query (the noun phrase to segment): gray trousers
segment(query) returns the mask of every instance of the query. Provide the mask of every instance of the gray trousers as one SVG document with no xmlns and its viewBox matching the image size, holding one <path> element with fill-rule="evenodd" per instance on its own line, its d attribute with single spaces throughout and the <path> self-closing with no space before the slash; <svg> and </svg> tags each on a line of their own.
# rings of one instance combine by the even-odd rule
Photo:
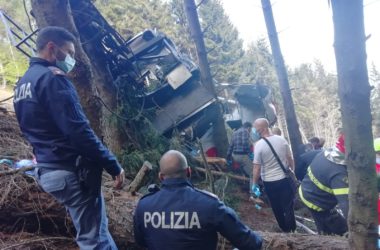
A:
<svg viewBox="0 0 380 250">
<path fill-rule="evenodd" d="M 49 193 L 58 200 L 59 203 L 63 204 L 70 215 L 77 232 L 76 241 L 81 250 L 116 250 L 117 248 L 108 230 L 108 222 L 105 209 L 104 197 L 101 194 L 97 196 L 86 194 L 82 190 L 76 173 L 64 170 L 54 170 L 40 175 L 37 168 L 35 175 L 39 184 L 45 192 Z"/>
<path fill-rule="evenodd" d="M 252 189 L 251 191 L 252 183 L 253 166 L 253 162 L 250 160 L 248 155 L 236 154 L 232 154 L 233 160 L 238 163 L 239 163 L 240 166 L 242 171 L 248 176 L 249 176 L 250 181 L 249 186 L 249 191 L 251 195 L 252 193 Z"/>
</svg>

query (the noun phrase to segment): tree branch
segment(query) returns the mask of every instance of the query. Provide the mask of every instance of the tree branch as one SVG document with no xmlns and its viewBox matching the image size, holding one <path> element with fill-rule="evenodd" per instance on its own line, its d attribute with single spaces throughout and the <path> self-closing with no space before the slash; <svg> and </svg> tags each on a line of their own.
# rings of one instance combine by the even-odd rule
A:
<svg viewBox="0 0 380 250">
<path fill-rule="evenodd" d="M 197 6 L 196 4 L 196 9 L 198 9 L 205 1 L 206 0 L 201 0 L 201 1 Z"/>
<path fill-rule="evenodd" d="M 36 167 L 32 166 L 25 166 L 27 167 L 18 168 L 20 169 L 15 169 L 4 171 L 0 171 L 0 176 L 9 175 L 17 174 L 19 173 L 23 173 L 27 171 L 33 170 Z"/>
</svg>

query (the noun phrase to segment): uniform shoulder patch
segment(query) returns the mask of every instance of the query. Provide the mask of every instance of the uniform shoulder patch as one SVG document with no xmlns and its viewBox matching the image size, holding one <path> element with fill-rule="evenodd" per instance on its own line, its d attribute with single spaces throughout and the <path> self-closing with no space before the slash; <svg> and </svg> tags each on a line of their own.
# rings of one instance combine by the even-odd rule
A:
<svg viewBox="0 0 380 250">
<path fill-rule="evenodd" d="M 219 197 L 213 193 L 212 193 L 208 191 L 195 188 L 193 189 L 195 190 L 212 198 L 219 200 Z"/>
<path fill-rule="evenodd" d="M 160 189 L 156 184 L 152 184 L 148 186 L 148 193 L 144 195 L 140 198 L 140 200 L 152 195 L 153 195 L 159 191 L 160 191 Z"/>
<path fill-rule="evenodd" d="M 55 75 L 59 75 L 66 76 L 66 73 L 57 67 L 53 66 L 49 66 L 48 69 Z"/>
</svg>

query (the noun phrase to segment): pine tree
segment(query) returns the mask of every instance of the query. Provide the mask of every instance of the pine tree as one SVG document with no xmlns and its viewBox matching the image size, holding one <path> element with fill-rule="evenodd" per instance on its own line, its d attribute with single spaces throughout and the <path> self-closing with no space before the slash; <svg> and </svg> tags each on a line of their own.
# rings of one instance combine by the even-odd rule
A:
<svg viewBox="0 0 380 250">
<path fill-rule="evenodd" d="M 293 91 L 293 94 L 297 116 L 300 121 L 300 128 L 304 141 L 313 136 L 323 137 L 326 141 L 326 146 L 332 146 L 336 140 L 338 129 L 341 125 L 340 120 L 339 104 L 337 94 L 337 77 L 327 73 L 324 69 L 320 62 L 317 61 L 313 64 L 303 64 L 290 71 L 289 77 L 291 87 Z"/>
<path fill-rule="evenodd" d="M 269 50 L 268 45 L 264 39 L 260 39 L 249 45 L 247 50 L 239 62 L 238 66 L 240 70 L 239 75 L 239 82 L 246 83 L 254 83 L 258 82 L 263 84 L 267 84 L 273 88 L 278 88 L 276 74 L 274 65 L 273 58 Z"/>
<path fill-rule="evenodd" d="M 373 119 L 373 129 L 374 137 L 380 137 L 380 72 L 379 72 L 374 64 L 372 64 L 370 72 L 369 80 L 372 87 L 371 96 L 371 107 Z"/>
<path fill-rule="evenodd" d="M 198 9 L 205 40 L 206 47 L 208 51 L 208 59 L 210 63 L 211 69 L 214 79 L 218 82 L 238 82 L 240 75 L 238 63 L 244 53 L 243 48 L 243 41 L 239 37 L 236 27 L 232 24 L 224 10 L 220 0 L 210 0 L 202 3 Z"/>
<path fill-rule="evenodd" d="M 181 20 L 175 14 L 182 15 L 184 13 L 174 13 L 172 8 L 173 4 L 164 2 L 160 0 L 141 0 L 131 1 L 109 0 L 99 0 L 94 3 L 113 28 L 114 27 L 126 40 L 147 29 L 152 29 L 163 33 L 173 40 L 182 52 L 190 45 L 190 39 L 188 35 L 188 31 L 182 30 L 183 26 L 179 25 Z M 183 7 L 177 8 L 174 10 L 179 11 Z"/>
</svg>

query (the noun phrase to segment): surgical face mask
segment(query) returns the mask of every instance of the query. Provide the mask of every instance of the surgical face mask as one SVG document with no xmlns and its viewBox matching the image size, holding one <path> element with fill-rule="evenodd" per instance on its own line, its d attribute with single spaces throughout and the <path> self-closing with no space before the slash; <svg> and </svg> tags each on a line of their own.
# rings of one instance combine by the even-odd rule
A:
<svg viewBox="0 0 380 250">
<path fill-rule="evenodd" d="M 261 139 L 261 137 L 257 130 L 253 127 L 251 131 L 251 137 L 253 141 L 257 141 Z"/>
<path fill-rule="evenodd" d="M 64 60 L 63 61 L 57 60 L 56 63 L 57 67 L 58 67 L 66 73 L 69 73 L 74 67 L 76 62 L 74 58 L 73 58 L 68 54 L 66 54 L 66 56 Z"/>
<path fill-rule="evenodd" d="M 69 73 L 74 67 L 76 62 L 74 58 L 72 58 L 69 54 L 64 52 L 57 46 L 61 53 L 66 54 L 64 60 L 58 60 L 58 57 L 56 56 L 57 58 L 56 63 L 57 67 L 64 71 L 65 73 Z"/>
</svg>

